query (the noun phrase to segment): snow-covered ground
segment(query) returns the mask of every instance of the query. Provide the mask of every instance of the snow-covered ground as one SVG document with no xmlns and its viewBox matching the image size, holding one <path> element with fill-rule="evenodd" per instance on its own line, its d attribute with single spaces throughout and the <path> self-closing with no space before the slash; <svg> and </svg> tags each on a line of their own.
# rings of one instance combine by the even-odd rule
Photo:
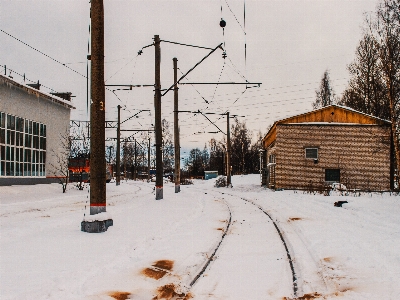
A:
<svg viewBox="0 0 400 300">
<path fill-rule="evenodd" d="M 64 195 L 59 184 L 44 185 L 0 187 L 0 257 L 0 299 L 193 299 L 398 299 L 400 294 L 400 197 L 388 194 L 363 194 L 359 197 L 334 195 L 326 196 L 290 191 L 273 191 L 260 187 L 258 174 L 232 177 L 233 188 L 217 188 L 213 186 L 215 179 L 206 181 L 195 180 L 194 185 L 182 186 L 179 194 L 174 194 L 174 184 L 164 184 L 164 200 L 155 201 L 154 183 L 123 181 L 119 187 L 112 183 L 107 184 L 107 209 L 115 224 L 104 233 L 85 233 L 80 231 L 81 222 L 87 210 L 89 190 L 78 191 L 71 183 Z M 335 201 L 349 201 L 342 207 L 333 207 Z"/>
</svg>

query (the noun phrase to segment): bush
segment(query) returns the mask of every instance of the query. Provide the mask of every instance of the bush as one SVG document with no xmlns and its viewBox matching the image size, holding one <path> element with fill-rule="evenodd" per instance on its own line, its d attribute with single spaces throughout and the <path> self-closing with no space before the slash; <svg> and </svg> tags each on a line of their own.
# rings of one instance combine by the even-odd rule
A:
<svg viewBox="0 0 400 300">
<path fill-rule="evenodd" d="M 190 179 L 186 178 L 182 179 L 181 177 L 180 184 L 183 185 L 189 185 L 193 184 L 193 181 Z"/>
<path fill-rule="evenodd" d="M 218 176 L 215 182 L 215 186 L 218 187 L 226 187 L 227 185 L 227 180 L 226 176 Z"/>
</svg>

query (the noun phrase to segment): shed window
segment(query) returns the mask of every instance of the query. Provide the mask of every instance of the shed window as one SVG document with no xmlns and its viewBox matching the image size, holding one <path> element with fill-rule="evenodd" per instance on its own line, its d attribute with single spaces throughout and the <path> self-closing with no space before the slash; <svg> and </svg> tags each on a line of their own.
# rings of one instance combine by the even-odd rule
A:
<svg viewBox="0 0 400 300">
<path fill-rule="evenodd" d="M 325 169 L 325 181 L 330 182 L 340 182 L 340 169 Z"/>
<path fill-rule="evenodd" d="M 318 148 L 305 148 L 305 157 L 308 159 L 318 159 Z"/>
</svg>

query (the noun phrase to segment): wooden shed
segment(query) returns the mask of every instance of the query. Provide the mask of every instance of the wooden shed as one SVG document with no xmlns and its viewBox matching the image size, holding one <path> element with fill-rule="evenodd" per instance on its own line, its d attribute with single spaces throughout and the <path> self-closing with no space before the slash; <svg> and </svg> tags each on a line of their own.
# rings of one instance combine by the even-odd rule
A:
<svg viewBox="0 0 400 300">
<path fill-rule="evenodd" d="M 393 189 L 393 178 L 394 170 L 391 162 L 392 150 L 390 121 L 385 120 L 368 115 L 343 106 L 331 105 L 309 112 L 291 117 L 275 122 L 263 140 L 264 154 L 264 161 L 263 165 L 267 175 L 264 184 L 271 188 L 296 189 L 317 189 L 335 182 L 343 183 L 348 189 L 370 190 L 379 191 Z"/>
</svg>

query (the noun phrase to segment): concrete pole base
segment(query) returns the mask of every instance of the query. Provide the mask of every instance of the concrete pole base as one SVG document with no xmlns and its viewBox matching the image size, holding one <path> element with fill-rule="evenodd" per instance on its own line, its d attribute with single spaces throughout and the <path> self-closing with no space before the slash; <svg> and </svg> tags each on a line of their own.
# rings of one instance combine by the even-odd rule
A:
<svg viewBox="0 0 400 300">
<path fill-rule="evenodd" d="M 163 199 L 163 187 L 156 187 L 156 200 L 160 200 Z"/>
<path fill-rule="evenodd" d="M 179 193 L 180 191 L 180 186 L 181 185 L 177 184 L 175 186 L 175 193 Z"/>
<path fill-rule="evenodd" d="M 90 206 L 90 215 L 95 215 L 99 214 L 107 212 L 106 211 L 106 206 L 104 205 L 102 206 Z"/>
<path fill-rule="evenodd" d="M 91 233 L 99 233 L 107 231 L 108 227 L 113 226 L 113 220 L 111 219 L 107 219 L 109 220 L 98 221 L 100 220 L 90 221 L 82 221 L 81 224 L 81 231 Z"/>
</svg>

